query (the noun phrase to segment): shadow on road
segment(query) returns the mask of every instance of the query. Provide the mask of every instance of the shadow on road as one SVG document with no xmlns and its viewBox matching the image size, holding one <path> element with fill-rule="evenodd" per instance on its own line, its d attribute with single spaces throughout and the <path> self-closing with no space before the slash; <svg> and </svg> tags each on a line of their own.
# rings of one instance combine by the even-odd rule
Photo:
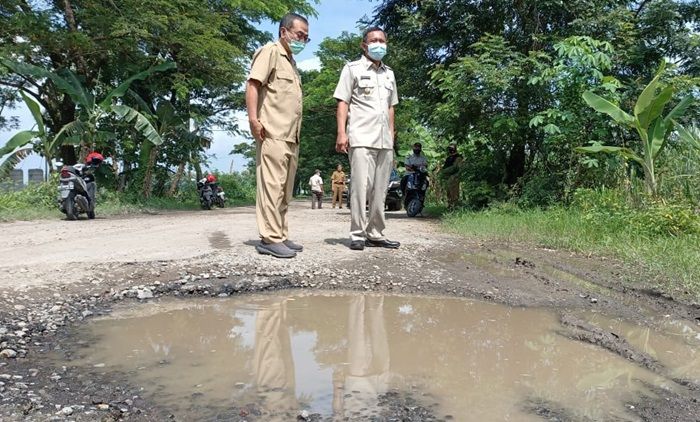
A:
<svg viewBox="0 0 700 422">
<path fill-rule="evenodd" d="M 324 240 L 325 243 L 331 245 L 341 245 L 348 246 L 349 248 L 350 241 L 348 238 L 329 238 Z"/>
</svg>

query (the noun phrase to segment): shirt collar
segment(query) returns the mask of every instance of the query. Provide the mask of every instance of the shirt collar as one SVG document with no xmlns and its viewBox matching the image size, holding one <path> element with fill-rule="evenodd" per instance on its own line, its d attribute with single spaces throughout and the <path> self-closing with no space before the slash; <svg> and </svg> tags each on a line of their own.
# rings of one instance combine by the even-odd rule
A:
<svg viewBox="0 0 700 422">
<path fill-rule="evenodd" d="M 361 60 L 366 68 L 369 69 L 373 67 L 374 66 L 374 62 L 367 58 L 365 54 L 362 54 Z M 378 67 L 378 69 L 386 70 L 385 69 L 385 65 L 382 61 Z"/>
<path fill-rule="evenodd" d="M 286 57 L 290 62 L 294 63 L 294 58 L 289 55 L 279 39 L 274 43 L 278 50 L 280 54 Z"/>
</svg>

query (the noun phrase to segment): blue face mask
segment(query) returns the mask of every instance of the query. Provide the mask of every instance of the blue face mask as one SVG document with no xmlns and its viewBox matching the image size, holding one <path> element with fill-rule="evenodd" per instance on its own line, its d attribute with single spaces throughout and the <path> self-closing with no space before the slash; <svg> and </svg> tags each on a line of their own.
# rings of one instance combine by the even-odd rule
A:
<svg viewBox="0 0 700 422">
<path fill-rule="evenodd" d="M 386 43 L 374 42 L 369 44 L 368 45 L 368 54 L 370 58 L 377 61 L 381 61 L 387 52 L 387 48 Z"/>
<path fill-rule="evenodd" d="M 298 54 L 304 49 L 306 44 L 303 42 L 295 40 L 291 40 L 289 43 L 289 47 L 293 55 L 297 55 Z"/>
</svg>

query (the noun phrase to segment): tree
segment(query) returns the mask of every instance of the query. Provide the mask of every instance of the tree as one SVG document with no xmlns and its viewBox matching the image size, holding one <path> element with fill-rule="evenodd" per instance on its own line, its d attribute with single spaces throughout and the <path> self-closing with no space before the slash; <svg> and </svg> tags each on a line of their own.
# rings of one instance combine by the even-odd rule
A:
<svg viewBox="0 0 700 422">
<path fill-rule="evenodd" d="M 590 57 L 606 55 L 610 84 L 619 84 L 620 104 L 629 104 L 643 81 L 647 81 L 662 57 L 669 57 L 676 65 L 676 78 L 679 87 L 697 85 L 700 58 L 697 37 L 700 2 L 664 0 L 643 2 L 608 0 L 553 2 L 529 2 L 506 0 L 479 2 L 468 0 L 440 1 L 386 0 L 379 5 L 370 21 L 386 28 L 394 67 L 403 103 L 406 95 L 418 100 L 419 111 L 414 116 L 437 134 L 439 139 L 459 144 L 460 151 L 469 151 L 470 175 L 476 190 L 489 186 L 491 197 L 505 198 L 522 195 L 531 181 L 544 190 L 553 184 L 561 191 L 563 183 L 548 183 L 551 179 L 566 180 L 562 172 L 578 165 L 570 147 L 585 143 L 593 132 L 599 139 L 612 139 L 616 144 L 623 145 L 633 140 L 627 132 L 601 123 L 600 117 L 588 112 L 580 94 L 599 82 L 603 63 L 585 62 Z M 578 66 L 563 70 L 556 62 Z M 544 68 L 559 74 L 543 75 Z M 545 78 L 533 83 L 534 74 Z M 576 57 L 576 50 L 586 53 Z"/>
<path fill-rule="evenodd" d="M 116 117 L 127 122 L 133 122 L 135 128 L 151 143 L 157 145 L 164 142 L 147 117 L 133 108 L 123 104 L 113 104 L 114 100 L 123 96 L 134 81 L 144 79 L 153 73 L 165 71 L 174 68 L 174 64 L 170 62 L 162 63 L 142 72 L 137 73 L 106 94 L 101 100 L 97 101 L 93 93 L 84 87 L 72 71 L 64 70 L 61 75 L 30 64 L 14 62 L 0 58 L 0 63 L 19 75 L 50 79 L 56 87 L 69 96 L 79 108 L 80 112 L 76 119 L 62 127 L 53 137 L 49 138 L 38 104 L 21 92 L 36 121 L 38 132 L 32 132 L 33 137 L 21 136 L 21 142 L 13 142 L 0 150 L 0 154 L 11 147 L 12 149 L 26 145 L 33 139 L 39 139 L 39 150 L 51 165 L 55 149 L 67 143 L 80 145 L 84 155 L 90 150 L 101 147 L 109 140 L 115 137 L 114 133 L 101 130 L 101 124 L 104 119 Z M 16 135 L 13 139 L 18 139 Z"/>
<path fill-rule="evenodd" d="M 156 0 L 147 2 L 132 0 L 116 2 L 108 0 L 71 0 L 44 2 L 28 2 L 24 0 L 5 0 L 0 5 L 0 55 L 10 60 L 40 67 L 56 74 L 62 69 L 70 69 L 85 90 L 99 96 L 107 93 L 110 87 L 117 86 L 138 71 L 163 61 L 171 61 L 177 64 L 177 69 L 153 79 L 136 81 L 130 87 L 149 107 L 140 109 L 140 113 L 155 115 L 156 107 L 164 99 L 170 102 L 178 113 L 190 119 L 200 119 L 203 131 L 215 124 L 235 131 L 235 125 L 226 115 L 244 105 L 240 89 L 245 77 L 247 62 L 257 46 L 270 39 L 272 35 L 258 29 L 255 24 L 265 19 L 277 20 L 289 10 L 312 16 L 314 11 L 309 0 L 291 0 L 203 2 L 198 0 Z M 0 89 L 22 89 L 43 107 L 47 132 L 53 135 L 72 122 L 83 109 L 72 97 L 57 87 L 53 79 L 9 72 L 0 74 Z M 78 159 L 73 145 L 63 143 L 59 154 L 64 163 L 71 164 Z M 126 152 L 132 148 L 128 134 L 122 133 L 113 149 Z M 134 106 L 127 97 L 123 105 Z"/>
</svg>

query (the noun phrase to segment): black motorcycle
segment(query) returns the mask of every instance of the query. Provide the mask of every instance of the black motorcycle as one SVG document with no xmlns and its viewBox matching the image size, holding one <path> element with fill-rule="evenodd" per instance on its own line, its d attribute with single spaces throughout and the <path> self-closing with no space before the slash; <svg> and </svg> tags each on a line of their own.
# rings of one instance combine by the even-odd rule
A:
<svg viewBox="0 0 700 422">
<path fill-rule="evenodd" d="M 398 175 L 395 171 L 392 171 L 392 176 L 389 183 L 387 192 L 385 200 L 386 209 L 389 211 L 397 211 L 401 209 L 402 203 L 403 194 L 402 193 L 400 179 Z"/>
<path fill-rule="evenodd" d="M 402 193 L 400 179 L 393 171 L 389 182 L 385 199 L 385 206 L 387 211 L 396 211 L 401 210 L 403 193 Z M 351 200 L 350 177 L 346 181 L 347 189 L 343 193 L 343 197 L 346 202 L 347 209 L 351 208 Z"/>
<path fill-rule="evenodd" d="M 60 174 L 59 195 L 58 199 L 60 210 L 66 215 L 68 220 L 77 220 L 80 213 L 86 213 L 89 220 L 95 218 L 95 200 L 96 186 L 94 173 L 100 163 L 96 164 L 77 164 L 70 166 L 64 166 L 61 170 Z"/>
<path fill-rule="evenodd" d="M 225 193 L 222 188 L 215 183 L 207 181 L 205 178 L 197 182 L 197 189 L 199 194 L 200 202 L 202 209 L 209 210 L 214 206 L 217 206 L 221 208 L 225 208 Z"/>
<path fill-rule="evenodd" d="M 408 217 L 414 217 L 421 213 L 423 209 L 427 190 L 429 185 L 428 172 L 424 166 L 407 175 L 406 189 L 404 201 L 404 205 Z"/>
</svg>

